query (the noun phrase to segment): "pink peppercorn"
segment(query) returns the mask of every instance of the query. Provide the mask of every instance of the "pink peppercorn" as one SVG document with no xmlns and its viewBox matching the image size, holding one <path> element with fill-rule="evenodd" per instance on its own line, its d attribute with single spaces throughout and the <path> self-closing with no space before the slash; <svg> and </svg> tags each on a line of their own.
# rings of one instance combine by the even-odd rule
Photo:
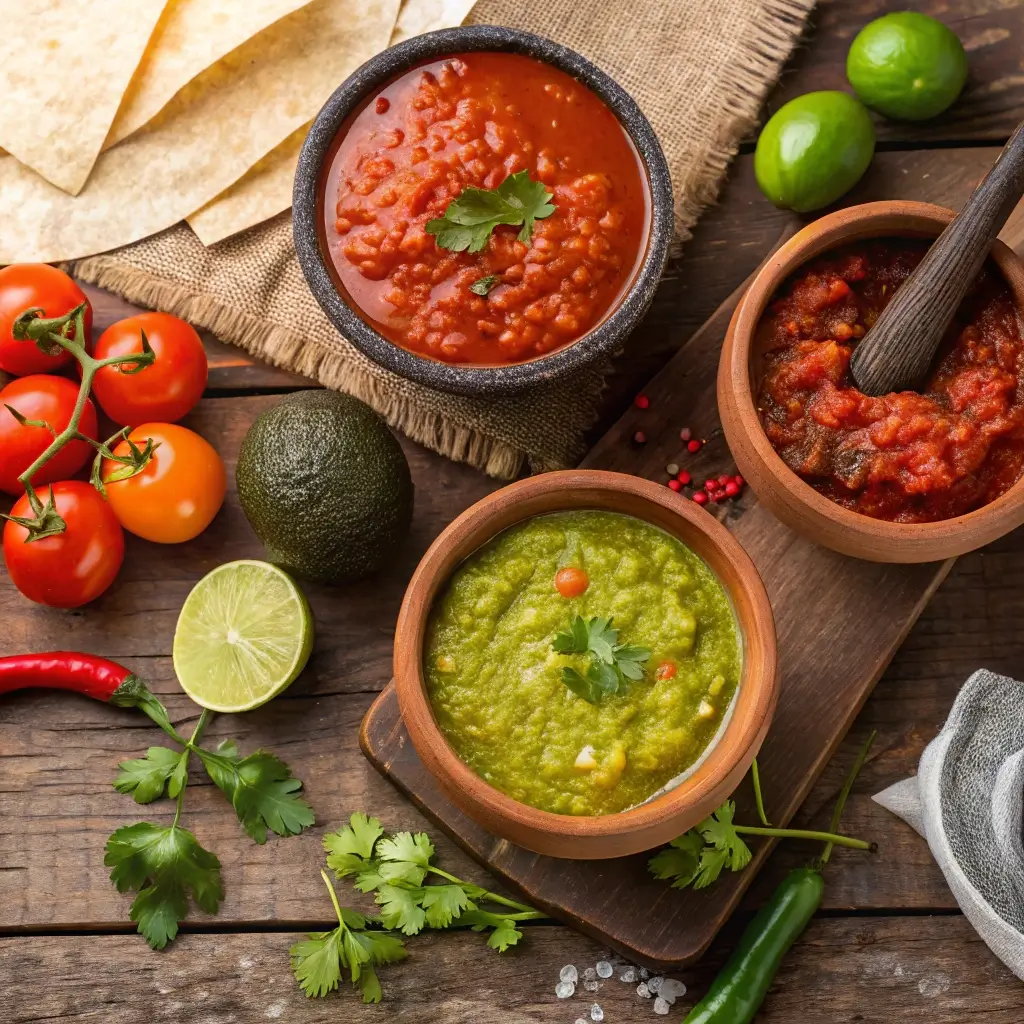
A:
<svg viewBox="0 0 1024 1024">
<path fill-rule="evenodd" d="M 650 403 L 648 397 L 644 394 L 638 394 L 635 399 L 635 404 L 637 408 L 643 409 L 647 409 Z"/>
<path fill-rule="evenodd" d="M 684 427 L 680 432 L 680 439 L 684 441 L 688 441 L 691 439 L 692 435 L 691 429 L 688 427 Z"/>
<path fill-rule="evenodd" d="M 668 487 L 675 492 L 679 492 L 683 486 L 678 479 L 670 479 L 667 483 Z"/>
<path fill-rule="evenodd" d="M 733 479 L 736 484 L 738 488 L 742 488 L 745 482 L 743 477 L 740 475 L 736 475 Z"/>
<path fill-rule="evenodd" d="M 732 478 L 727 474 L 723 474 L 718 477 L 717 481 L 720 486 L 724 487 L 730 482 Z"/>
<path fill-rule="evenodd" d="M 694 502 L 703 506 L 708 502 L 708 496 L 702 491 L 695 491 L 692 497 Z"/>
<path fill-rule="evenodd" d="M 637 431 L 633 436 L 634 442 L 638 444 L 642 444 L 646 443 L 647 438 L 643 431 Z"/>
<path fill-rule="evenodd" d="M 705 481 L 704 486 L 704 490 L 708 492 L 712 492 L 718 488 L 718 482 L 714 479 L 710 478 Z"/>
<path fill-rule="evenodd" d="M 687 444 L 687 450 L 691 453 L 696 453 L 701 449 L 702 445 L 700 441 L 696 439 L 691 439 Z"/>
<path fill-rule="evenodd" d="M 692 478 L 690 473 L 685 470 L 681 470 L 678 475 L 677 478 L 681 485 L 687 485 L 691 483 Z"/>
<path fill-rule="evenodd" d="M 725 495 L 731 498 L 736 497 L 739 493 L 739 488 L 734 480 L 730 480 L 725 486 Z"/>
</svg>

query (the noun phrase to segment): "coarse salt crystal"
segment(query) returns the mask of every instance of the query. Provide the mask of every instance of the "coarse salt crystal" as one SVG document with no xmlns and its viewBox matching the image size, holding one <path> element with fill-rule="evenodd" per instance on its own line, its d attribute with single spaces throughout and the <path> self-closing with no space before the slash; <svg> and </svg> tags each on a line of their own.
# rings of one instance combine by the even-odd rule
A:
<svg viewBox="0 0 1024 1024">
<path fill-rule="evenodd" d="M 636 970 L 632 967 L 628 967 L 620 973 L 619 978 L 620 981 L 626 983 L 634 983 L 636 980 Z"/>
<path fill-rule="evenodd" d="M 599 989 L 599 983 L 595 980 L 590 981 L 585 981 L 583 986 L 586 991 L 591 992 L 597 992 Z"/>
<path fill-rule="evenodd" d="M 660 988 L 659 994 L 670 1003 L 674 1003 L 676 999 L 685 995 L 687 988 L 683 982 L 671 978 L 667 978 L 662 981 Z"/>
<path fill-rule="evenodd" d="M 595 1003 L 591 1006 L 590 1014 L 591 1020 L 595 1022 L 603 1021 L 604 1017 L 604 1013 L 599 1004 Z"/>
<path fill-rule="evenodd" d="M 613 968 L 610 962 L 606 961 L 600 961 L 596 963 L 596 972 L 598 977 L 602 979 L 606 979 L 611 977 L 613 973 Z"/>
<path fill-rule="evenodd" d="M 639 976 L 642 980 L 646 980 L 650 977 L 650 973 L 648 969 L 644 968 L 640 968 L 639 972 Z"/>
<path fill-rule="evenodd" d="M 555 987 L 555 993 L 557 998 L 562 999 L 570 998 L 575 993 L 575 986 L 572 982 L 566 981 L 560 981 Z"/>
<path fill-rule="evenodd" d="M 654 976 L 648 982 L 648 989 L 653 993 L 657 993 L 659 992 L 664 979 L 659 976 Z"/>
<path fill-rule="evenodd" d="M 578 979 L 578 972 L 576 967 L 570 964 L 563 967 L 560 972 L 560 979 L 561 981 L 575 984 Z"/>
<path fill-rule="evenodd" d="M 660 996 L 655 1000 L 653 1009 L 656 1014 L 665 1015 L 669 1013 L 670 1007 L 670 1003 Z"/>
<path fill-rule="evenodd" d="M 650 998 L 651 994 L 646 981 L 642 981 L 637 987 L 636 991 L 638 996 L 642 998 Z"/>
<path fill-rule="evenodd" d="M 584 980 L 592 980 L 596 979 L 597 975 L 595 968 L 589 967 L 584 970 L 583 975 Z"/>
</svg>

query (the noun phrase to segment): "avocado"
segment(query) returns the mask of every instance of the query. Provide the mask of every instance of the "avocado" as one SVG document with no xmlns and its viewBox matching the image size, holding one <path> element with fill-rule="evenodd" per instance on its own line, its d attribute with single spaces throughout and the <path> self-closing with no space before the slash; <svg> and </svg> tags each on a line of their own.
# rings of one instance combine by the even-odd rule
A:
<svg viewBox="0 0 1024 1024">
<path fill-rule="evenodd" d="M 257 417 L 244 439 L 236 467 L 237 490 L 242 508 L 272 562 L 303 579 L 323 583 L 348 583 L 372 573 L 390 559 L 408 533 L 413 507 L 413 487 L 408 463 L 401 447 L 381 418 L 365 404 L 352 397 L 329 390 L 307 390 L 288 395 Z"/>
</svg>

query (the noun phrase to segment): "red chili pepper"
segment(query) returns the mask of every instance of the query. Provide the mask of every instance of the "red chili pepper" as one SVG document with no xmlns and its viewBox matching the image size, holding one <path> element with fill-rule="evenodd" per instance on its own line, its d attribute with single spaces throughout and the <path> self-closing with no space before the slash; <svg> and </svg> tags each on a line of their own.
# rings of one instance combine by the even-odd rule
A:
<svg viewBox="0 0 1024 1024">
<path fill-rule="evenodd" d="M 121 707 L 138 707 L 161 726 L 168 721 L 166 710 L 140 679 L 124 667 L 106 659 L 92 655 L 73 652 L 51 652 L 51 653 L 18 655 L 0 658 L 0 694 L 27 688 L 44 688 L 68 690 Z"/>
</svg>

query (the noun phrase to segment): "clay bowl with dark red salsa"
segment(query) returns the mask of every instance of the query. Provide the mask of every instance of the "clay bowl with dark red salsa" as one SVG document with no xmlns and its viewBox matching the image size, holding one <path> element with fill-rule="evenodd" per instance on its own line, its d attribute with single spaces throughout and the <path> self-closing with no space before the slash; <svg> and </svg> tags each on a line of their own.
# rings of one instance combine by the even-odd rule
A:
<svg viewBox="0 0 1024 1024">
<path fill-rule="evenodd" d="M 853 556 L 885 562 L 919 562 L 947 558 L 978 548 L 1024 523 L 1024 261 L 998 241 L 955 316 L 927 376 L 917 390 L 870 397 L 856 389 L 848 365 L 858 343 L 954 215 L 952 211 L 925 203 L 880 202 L 838 211 L 804 228 L 771 257 L 739 304 L 730 325 L 719 368 L 718 395 L 723 427 L 736 462 L 762 502 L 781 520 L 816 542 Z"/>
<path fill-rule="evenodd" d="M 434 388 L 467 395 L 511 394 L 582 368 L 620 347 L 649 305 L 665 264 L 673 224 L 672 193 L 665 159 L 653 131 L 635 103 L 614 81 L 575 52 L 530 34 L 491 26 L 473 26 L 417 36 L 378 55 L 353 74 L 334 94 L 315 120 L 300 155 L 294 187 L 294 232 L 299 260 L 311 290 L 338 330 L 372 360 L 403 377 Z"/>
</svg>

